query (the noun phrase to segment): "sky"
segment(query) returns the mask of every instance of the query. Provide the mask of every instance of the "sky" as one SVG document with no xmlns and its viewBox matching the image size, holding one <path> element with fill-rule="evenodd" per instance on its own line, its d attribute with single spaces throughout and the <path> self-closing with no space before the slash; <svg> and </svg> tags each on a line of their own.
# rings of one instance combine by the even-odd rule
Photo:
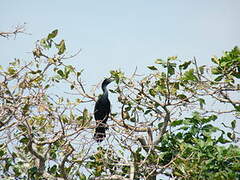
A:
<svg viewBox="0 0 240 180">
<path fill-rule="evenodd" d="M 240 17 L 240 0 L 203 0 L 199 1 L 181 0 L 173 0 L 169 1 L 153 0 L 149 1 L 143 0 L 123 0 L 119 1 L 107 0 L 98 1 L 90 0 L 86 1 L 80 0 L 65 1 L 55 0 L 48 1 L 48 0 L 35 1 L 29 0 L 2 0 L 0 8 L 0 31 L 7 31 L 13 29 L 16 25 L 20 25 L 26 22 L 26 32 L 32 35 L 20 35 L 15 39 L 6 39 L 0 38 L 1 53 L 0 54 L 0 64 L 5 65 L 15 58 L 26 59 L 32 57 L 31 52 L 36 41 L 44 37 L 54 29 L 59 29 L 59 39 L 65 39 L 69 56 L 81 49 L 83 51 L 69 62 L 80 69 L 84 69 L 83 76 L 88 85 L 92 85 L 102 81 L 104 77 L 109 76 L 109 71 L 113 69 L 120 69 L 127 74 L 131 74 L 137 66 L 139 73 L 147 73 L 146 66 L 153 64 L 155 59 L 160 58 L 164 58 L 177 55 L 181 60 L 189 59 L 195 56 L 200 64 L 208 64 L 212 55 L 221 56 L 223 51 L 230 50 L 235 46 L 240 44 L 240 25 L 239 21 Z"/>
<path fill-rule="evenodd" d="M 2 0 L 0 8 L 0 31 L 8 31 L 14 29 L 15 25 L 20 25 L 26 22 L 26 32 L 32 35 L 19 34 L 16 39 L 12 38 L 8 39 L 0 38 L 0 65 L 6 66 L 11 61 L 15 58 L 27 60 L 32 58 L 32 51 L 36 41 L 42 38 L 55 29 L 59 30 L 58 40 L 65 39 L 67 47 L 67 53 L 71 55 L 82 49 L 81 53 L 67 62 L 80 69 L 84 69 L 83 78 L 86 85 L 90 87 L 102 81 L 104 78 L 109 76 L 109 71 L 119 69 L 130 75 L 137 67 L 139 75 L 149 72 L 145 66 L 152 65 L 157 58 L 165 59 L 170 56 L 177 56 L 182 60 L 188 60 L 195 56 L 199 64 L 211 64 L 210 57 L 214 55 L 221 56 L 223 51 L 230 50 L 235 46 L 240 44 L 240 0 L 203 0 L 199 1 L 183 0 L 171 0 L 167 1 L 155 0 L 125 0 L 117 1 L 109 0 L 93 1 L 73 0 L 69 1 L 59 0 L 43 0 L 39 1 L 27 0 Z"/>
</svg>

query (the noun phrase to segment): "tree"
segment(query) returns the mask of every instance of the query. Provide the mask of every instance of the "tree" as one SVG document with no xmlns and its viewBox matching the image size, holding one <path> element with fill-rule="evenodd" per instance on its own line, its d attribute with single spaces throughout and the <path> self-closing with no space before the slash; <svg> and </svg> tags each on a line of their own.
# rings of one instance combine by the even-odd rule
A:
<svg viewBox="0 0 240 180">
<path fill-rule="evenodd" d="M 33 51 L 33 59 L 29 62 L 24 62 L 17 59 L 6 69 L 1 68 L 0 75 L 0 132 L 1 136 L 0 149 L 0 177 L 7 179 L 15 178 L 22 179 L 159 179 L 169 178 L 186 179 L 236 179 L 240 177 L 240 160 L 239 133 L 237 127 L 240 115 L 239 87 L 240 71 L 240 51 L 238 47 L 234 47 L 231 51 L 226 51 L 221 58 L 212 57 L 213 67 L 199 66 L 196 60 L 182 61 L 175 57 L 170 57 L 165 60 L 157 59 L 154 66 L 148 66 L 149 74 L 140 77 L 135 71 L 130 77 L 125 76 L 123 72 L 116 70 L 109 71 L 111 75 L 115 80 L 115 88 L 111 90 L 112 95 L 115 94 L 118 102 L 111 102 L 114 106 L 119 108 L 111 113 L 108 125 L 107 138 L 101 143 L 94 142 L 93 136 L 96 125 L 92 119 L 93 114 L 91 106 L 97 98 L 94 92 L 86 90 L 81 76 L 82 71 L 66 63 L 67 59 L 76 56 L 67 56 L 65 40 L 57 41 L 58 30 L 55 30 L 39 41 Z M 61 87 L 66 87 L 71 93 L 64 93 L 57 91 Z"/>
</svg>

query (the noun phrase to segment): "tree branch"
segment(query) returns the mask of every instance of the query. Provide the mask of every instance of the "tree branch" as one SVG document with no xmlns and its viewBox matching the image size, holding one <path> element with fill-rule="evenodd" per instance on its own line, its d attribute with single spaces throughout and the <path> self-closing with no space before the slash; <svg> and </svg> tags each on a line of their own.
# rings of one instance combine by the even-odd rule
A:
<svg viewBox="0 0 240 180">
<path fill-rule="evenodd" d="M 113 175 L 111 176 L 101 176 L 97 177 L 89 178 L 89 180 L 131 180 L 128 178 L 126 178 L 119 175 Z"/>
<path fill-rule="evenodd" d="M 45 158 L 34 150 L 33 147 L 33 143 L 31 137 L 29 140 L 28 146 L 27 146 L 29 150 L 29 152 L 37 158 L 39 159 L 39 163 L 38 168 L 40 173 L 43 174 L 45 169 Z"/>
<path fill-rule="evenodd" d="M 164 123 L 160 133 L 157 137 L 155 141 L 154 140 L 154 145 L 156 145 L 160 143 L 162 136 L 166 133 L 167 125 L 168 127 L 168 122 L 170 122 L 170 113 L 166 106 L 161 107 L 164 109 L 166 114 L 164 118 Z"/>
<path fill-rule="evenodd" d="M 68 178 L 65 170 L 65 164 L 69 156 L 73 153 L 74 149 L 71 144 L 69 144 L 70 150 L 64 157 L 61 163 L 59 169 L 60 167 L 61 175 L 64 179 L 65 180 L 69 179 Z"/>
<path fill-rule="evenodd" d="M 28 34 L 24 31 L 26 30 L 25 27 L 26 23 L 22 24 L 24 25 L 19 25 L 15 27 L 15 30 L 7 32 L 0 32 L 0 36 L 4 37 L 5 38 L 9 38 L 11 36 L 15 36 L 16 38 L 16 35 L 21 33 Z"/>
</svg>

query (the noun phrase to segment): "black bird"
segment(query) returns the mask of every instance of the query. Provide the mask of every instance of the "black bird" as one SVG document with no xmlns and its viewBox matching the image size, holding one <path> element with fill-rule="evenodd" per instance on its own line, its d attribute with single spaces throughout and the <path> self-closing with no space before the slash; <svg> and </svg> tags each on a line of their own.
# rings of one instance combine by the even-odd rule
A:
<svg viewBox="0 0 240 180">
<path fill-rule="evenodd" d="M 107 88 L 106 88 L 108 84 L 112 82 L 112 79 L 108 78 L 103 81 L 102 86 L 103 94 L 100 96 L 95 105 L 94 112 L 94 117 L 96 121 L 96 127 L 95 131 L 94 138 L 97 142 L 101 142 L 106 136 L 105 132 L 107 128 L 107 120 L 109 116 L 110 110 L 110 102 L 108 98 L 108 93 Z"/>
</svg>

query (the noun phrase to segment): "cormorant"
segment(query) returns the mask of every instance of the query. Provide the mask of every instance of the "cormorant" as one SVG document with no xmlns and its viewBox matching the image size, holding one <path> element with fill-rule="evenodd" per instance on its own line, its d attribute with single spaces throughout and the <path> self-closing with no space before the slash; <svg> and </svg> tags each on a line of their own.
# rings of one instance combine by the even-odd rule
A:
<svg viewBox="0 0 240 180">
<path fill-rule="evenodd" d="M 109 78 L 108 78 L 104 80 L 102 84 L 102 89 L 103 93 L 98 99 L 95 105 L 94 112 L 94 117 L 96 121 L 96 127 L 95 131 L 94 138 L 97 142 L 101 142 L 106 136 L 105 132 L 107 128 L 107 120 L 109 116 L 110 110 L 110 102 L 108 98 L 108 93 L 107 88 L 106 88 L 108 84 L 112 82 L 113 80 Z"/>
</svg>

